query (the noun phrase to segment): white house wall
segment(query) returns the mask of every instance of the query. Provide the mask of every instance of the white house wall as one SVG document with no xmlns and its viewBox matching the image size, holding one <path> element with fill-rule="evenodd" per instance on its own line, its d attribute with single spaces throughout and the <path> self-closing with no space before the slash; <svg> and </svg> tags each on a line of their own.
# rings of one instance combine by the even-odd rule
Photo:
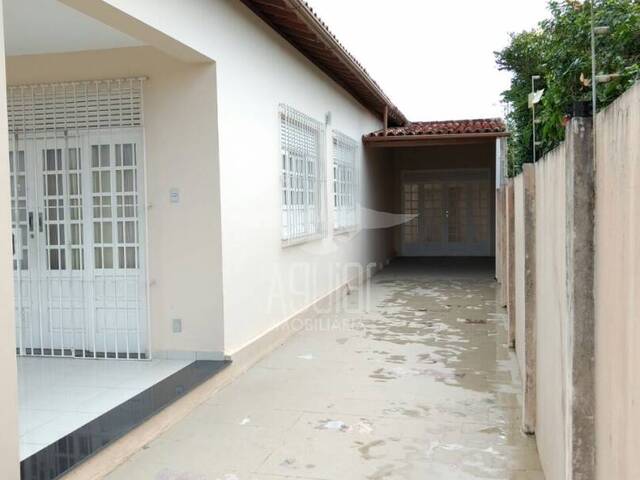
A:
<svg viewBox="0 0 640 480">
<path fill-rule="evenodd" d="M 199 351 L 203 356 L 222 355 L 223 349 L 219 176 L 217 159 L 216 64 L 188 64 L 180 62 L 151 47 L 128 48 L 60 54 L 8 57 L 7 62 L 8 84 L 39 83 L 147 75 L 144 91 L 144 111 L 149 209 L 148 213 L 151 344 L 154 354 L 189 355 Z M 173 319 L 182 320 L 182 333 L 173 333 Z M 180 203 L 169 202 L 172 189 L 179 191 Z"/>
<path fill-rule="evenodd" d="M 278 103 L 284 103 L 320 121 L 331 111 L 332 120 L 327 130 L 334 128 L 359 141 L 363 133 L 381 128 L 380 122 L 339 87 L 238 2 L 210 2 L 217 7 L 211 18 L 216 23 L 212 31 L 225 33 L 214 38 L 222 47 L 216 57 L 221 72 L 219 89 L 225 319 L 226 351 L 233 353 L 315 300 L 336 288 L 357 272 L 344 272 L 344 265 L 354 262 L 362 265 L 385 260 L 386 246 L 383 242 L 376 244 L 374 238 L 383 236 L 384 232 L 362 231 L 355 239 L 342 243 L 331 236 L 324 241 L 286 248 L 281 247 L 281 190 Z M 368 186 L 373 166 L 366 159 L 362 164 L 362 198 L 365 206 L 371 206 L 371 196 L 375 195 Z M 328 145 L 327 158 L 330 164 L 331 145 Z M 328 225 L 334 225 L 330 215 Z"/>
<path fill-rule="evenodd" d="M 18 413 L 17 372 L 15 349 L 15 336 L 14 305 L 11 233 L 11 217 L 9 168 L 0 168 L 0 388 L 3 393 L 0 402 L 0 472 L 0 479 L 15 480 L 19 479 L 18 460 Z M 8 132 L 6 108 L 7 108 L 5 74 L 5 66 L 3 62 L 0 66 L 0 132 Z M 6 167 L 9 162 L 8 135 L 0 135 L 0 164 Z M 0 37 L 3 37 L 2 6 L 0 2 Z M 0 42 L 0 56 L 4 58 L 4 42 Z"/>
<path fill-rule="evenodd" d="M 328 293 L 344 282 L 348 274 L 336 272 L 347 262 L 366 263 L 383 260 L 386 255 L 385 233 L 379 232 L 363 232 L 353 241 L 337 247 L 331 236 L 323 242 L 282 249 L 280 238 L 280 211 L 281 207 L 278 104 L 283 103 L 323 122 L 328 111 L 332 114 L 332 126 L 359 141 L 362 134 L 380 128 L 382 123 L 237 0 L 198 1 L 192 0 L 158 2 L 153 0 L 118 0 L 81 2 L 65 0 L 66 3 L 103 17 L 104 21 L 121 22 L 121 28 L 131 34 L 143 24 L 215 61 L 217 66 L 222 216 L 225 340 L 225 351 L 231 355 L 319 297 Z M 365 182 L 361 188 L 364 205 L 368 204 L 374 194 Z M 369 163 L 365 161 L 362 170 L 363 179 L 370 177 Z M 113 12 L 114 8 L 125 13 L 119 20 Z M 296 285 L 301 293 L 292 292 L 288 284 Z M 321 246 L 324 254 L 312 254 Z M 154 35 L 147 35 L 146 41 L 153 40 Z"/>
</svg>

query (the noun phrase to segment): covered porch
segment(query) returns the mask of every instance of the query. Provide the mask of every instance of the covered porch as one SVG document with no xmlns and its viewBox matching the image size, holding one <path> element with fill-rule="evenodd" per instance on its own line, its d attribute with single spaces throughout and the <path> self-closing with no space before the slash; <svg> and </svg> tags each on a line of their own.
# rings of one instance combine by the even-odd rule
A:
<svg viewBox="0 0 640 480">
<path fill-rule="evenodd" d="M 401 215 L 407 220 L 393 230 L 393 255 L 403 257 L 494 257 L 496 240 L 496 187 L 501 185 L 504 175 L 507 131 L 501 119 L 475 119 L 452 121 L 414 122 L 402 127 L 388 127 L 365 136 L 363 140 L 365 147 L 385 168 L 386 189 L 390 194 L 392 211 Z"/>
</svg>

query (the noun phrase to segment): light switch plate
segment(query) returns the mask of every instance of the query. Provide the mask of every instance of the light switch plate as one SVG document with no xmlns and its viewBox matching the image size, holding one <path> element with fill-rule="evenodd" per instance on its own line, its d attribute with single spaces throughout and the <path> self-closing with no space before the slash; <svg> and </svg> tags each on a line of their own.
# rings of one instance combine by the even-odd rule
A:
<svg viewBox="0 0 640 480">
<path fill-rule="evenodd" d="M 174 204 L 176 204 L 180 203 L 180 190 L 175 188 L 170 190 L 170 202 Z"/>
</svg>

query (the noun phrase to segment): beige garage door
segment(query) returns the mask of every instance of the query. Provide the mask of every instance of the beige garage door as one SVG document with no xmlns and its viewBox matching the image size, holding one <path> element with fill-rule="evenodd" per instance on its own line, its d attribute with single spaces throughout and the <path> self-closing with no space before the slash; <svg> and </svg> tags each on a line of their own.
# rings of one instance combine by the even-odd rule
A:
<svg viewBox="0 0 640 480">
<path fill-rule="evenodd" d="M 402 172 L 402 201 L 403 213 L 417 216 L 413 220 L 403 225 L 402 229 L 401 256 L 491 256 L 492 193 L 491 172 L 487 169 L 460 171 L 436 171 Z"/>
</svg>

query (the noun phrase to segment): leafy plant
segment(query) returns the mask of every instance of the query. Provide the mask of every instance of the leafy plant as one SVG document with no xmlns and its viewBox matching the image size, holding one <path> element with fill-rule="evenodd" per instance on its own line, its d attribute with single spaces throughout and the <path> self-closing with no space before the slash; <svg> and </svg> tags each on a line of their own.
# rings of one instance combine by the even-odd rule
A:
<svg viewBox="0 0 640 480">
<path fill-rule="evenodd" d="M 510 45 L 495 54 L 499 69 L 512 72 L 512 81 L 509 89 L 503 93 L 503 99 L 508 106 L 507 122 L 511 133 L 509 155 L 509 174 L 514 175 L 520 171 L 523 163 L 532 161 L 533 151 L 531 111 L 528 106 L 528 96 L 531 91 L 531 77 L 538 74 L 541 78 L 536 83 L 536 89 L 546 89 L 542 100 L 536 107 L 536 115 L 541 121 L 536 127 L 536 135 L 541 144 L 538 148 L 539 156 L 556 147 L 564 138 L 564 123 L 575 101 L 591 100 L 591 23 L 592 1 L 595 25 L 607 25 L 611 29 L 607 35 L 597 36 L 597 73 L 619 73 L 620 77 L 598 86 L 598 107 L 602 108 L 608 105 L 640 78 L 640 0 L 592 0 L 583 2 L 575 0 L 550 0 L 548 5 L 551 15 L 549 19 L 541 21 L 535 30 L 511 34 Z"/>
</svg>

